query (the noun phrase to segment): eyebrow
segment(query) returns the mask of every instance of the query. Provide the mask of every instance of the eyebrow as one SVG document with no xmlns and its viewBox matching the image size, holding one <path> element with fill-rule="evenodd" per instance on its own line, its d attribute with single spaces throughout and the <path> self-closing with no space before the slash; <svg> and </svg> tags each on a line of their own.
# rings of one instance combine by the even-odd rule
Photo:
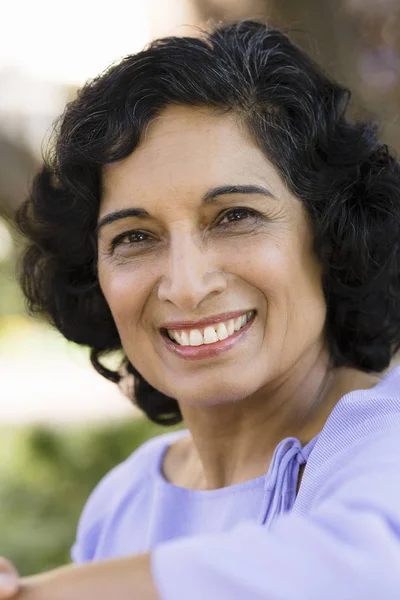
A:
<svg viewBox="0 0 400 600">
<path fill-rule="evenodd" d="M 207 192 L 203 198 L 202 204 L 207 204 L 215 200 L 218 196 L 230 194 L 244 194 L 251 195 L 256 194 L 263 195 L 269 197 L 273 197 L 272 193 L 266 188 L 258 185 L 225 185 L 212 188 Z"/>
<path fill-rule="evenodd" d="M 268 197 L 273 197 L 272 193 L 267 188 L 257 185 L 225 185 L 212 188 L 206 192 L 202 200 L 202 204 L 209 204 L 214 201 L 220 196 L 224 195 L 239 194 L 252 195 L 256 194 Z M 99 222 L 97 226 L 97 233 L 103 227 L 118 220 L 132 217 L 145 218 L 149 218 L 150 214 L 145 209 L 137 208 L 128 208 L 112 212 L 104 216 Z"/>
<path fill-rule="evenodd" d="M 98 223 L 97 228 L 97 233 L 104 226 L 121 219 L 124 219 L 130 217 L 137 217 L 141 218 L 150 217 L 150 214 L 146 210 L 138 208 L 129 208 L 115 211 L 114 211 L 104 216 Z"/>
</svg>

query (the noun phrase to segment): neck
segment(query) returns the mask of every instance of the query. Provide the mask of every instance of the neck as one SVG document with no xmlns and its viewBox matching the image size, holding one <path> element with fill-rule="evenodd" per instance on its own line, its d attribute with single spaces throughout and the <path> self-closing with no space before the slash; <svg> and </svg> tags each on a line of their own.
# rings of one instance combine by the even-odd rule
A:
<svg viewBox="0 0 400 600">
<path fill-rule="evenodd" d="M 371 387 L 378 380 L 358 371 L 347 369 L 331 369 L 327 361 L 320 358 L 307 368 L 294 368 L 290 374 L 259 392 L 238 402 L 204 407 L 181 406 L 184 421 L 191 433 L 192 440 L 186 445 L 182 465 L 180 484 L 198 489 L 214 489 L 228 486 L 261 476 L 267 471 L 274 451 L 278 443 L 286 437 L 296 437 L 304 445 L 319 433 L 339 398 L 350 390 Z"/>
</svg>

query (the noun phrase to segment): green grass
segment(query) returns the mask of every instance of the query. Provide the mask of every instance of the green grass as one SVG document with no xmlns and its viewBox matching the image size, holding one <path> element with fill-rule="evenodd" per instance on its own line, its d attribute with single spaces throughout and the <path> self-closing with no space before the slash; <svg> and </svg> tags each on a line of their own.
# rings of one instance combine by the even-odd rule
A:
<svg viewBox="0 0 400 600">
<path fill-rule="evenodd" d="M 136 419 L 128 422 L 93 428 L 56 429 L 40 428 L 10 430 L 0 428 L 0 554 L 12 560 L 22 575 L 33 574 L 70 562 L 69 550 L 74 540 L 79 515 L 90 492 L 105 473 L 124 459 L 146 440 L 167 430 L 143 419 Z"/>
</svg>

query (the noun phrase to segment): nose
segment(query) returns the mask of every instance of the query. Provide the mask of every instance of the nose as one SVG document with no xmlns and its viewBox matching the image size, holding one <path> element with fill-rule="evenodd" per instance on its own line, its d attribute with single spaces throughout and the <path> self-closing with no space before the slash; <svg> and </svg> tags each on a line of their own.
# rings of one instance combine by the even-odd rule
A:
<svg viewBox="0 0 400 600">
<path fill-rule="evenodd" d="M 205 299 L 214 294 L 223 292 L 227 286 L 227 276 L 218 266 L 212 251 L 208 250 L 204 245 L 194 239 L 190 234 L 175 240 L 171 241 L 168 254 L 166 271 L 159 283 L 158 290 L 158 299 L 172 303 L 182 311 L 192 311 L 198 308 Z"/>
</svg>

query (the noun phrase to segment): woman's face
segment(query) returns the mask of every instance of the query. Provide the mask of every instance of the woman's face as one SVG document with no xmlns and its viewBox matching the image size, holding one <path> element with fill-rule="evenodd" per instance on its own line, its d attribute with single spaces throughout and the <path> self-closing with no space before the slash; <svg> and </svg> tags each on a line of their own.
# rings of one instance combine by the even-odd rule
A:
<svg viewBox="0 0 400 600">
<path fill-rule="evenodd" d="M 130 361 L 151 385 L 184 404 L 201 405 L 236 401 L 259 392 L 264 392 L 298 368 L 303 368 L 315 361 L 324 345 L 323 334 L 326 310 L 321 284 L 321 268 L 312 251 L 313 238 L 305 210 L 299 200 L 290 193 L 275 170 L 234 115 L 218 115 L 201 108 L 169 107 L 147 127 L 143 142 L 128 158 L 105 167 L 99 218 L 99 240 L 98 263 L 100 284 L 116 323 L 123 347 Z"/>
</svg>

